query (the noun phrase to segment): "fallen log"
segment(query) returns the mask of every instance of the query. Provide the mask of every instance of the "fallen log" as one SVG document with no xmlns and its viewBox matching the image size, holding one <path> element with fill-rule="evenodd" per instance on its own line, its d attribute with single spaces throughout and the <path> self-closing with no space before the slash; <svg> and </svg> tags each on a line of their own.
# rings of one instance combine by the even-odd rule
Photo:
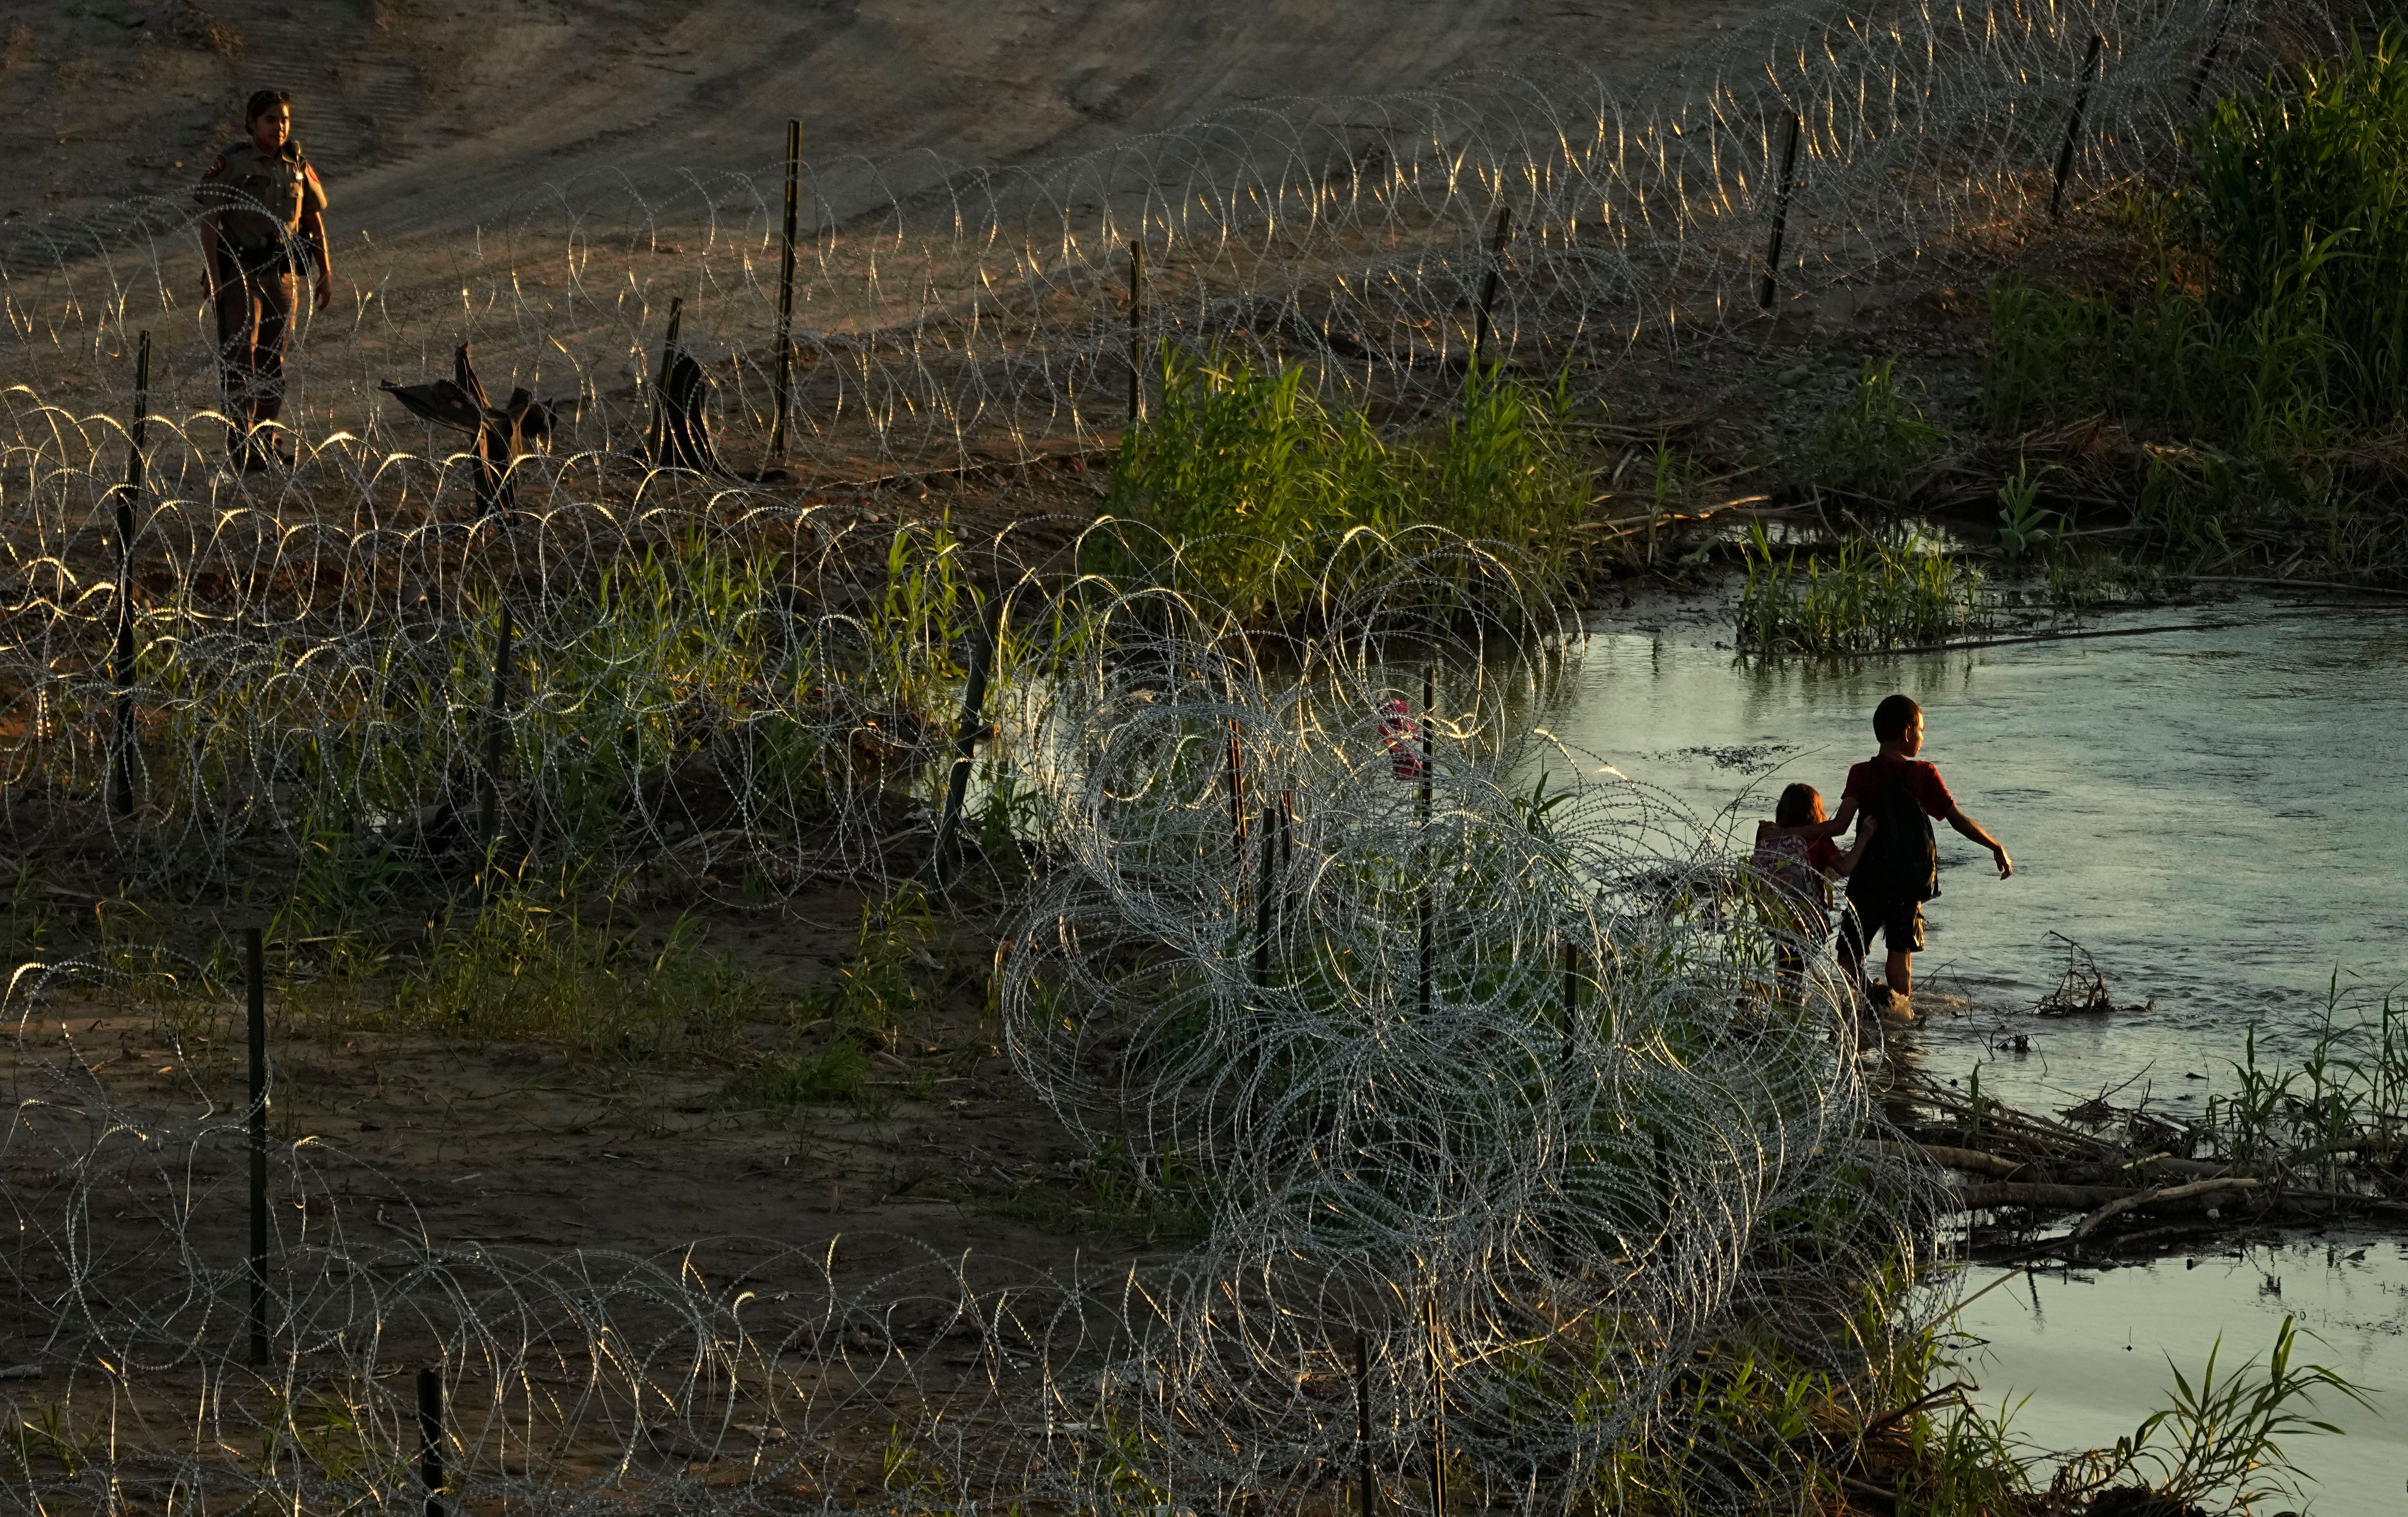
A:
<svg viewBox="0 0 2408 1517">
<path fill-rule="evenodd" d="M 2224 1191 L 2257 1189 L 2259 1182 L 2254 1179 L 2225 1178 L 2197 1181 L 2186 1184 L 2138 1191 L 2107 1202 L 2090 1214 L 2068 1235 L 2067 1242 L 2076 1242 L 2115 1215 L 2143 1207 L 2191 1199 Z"/>
<path fill-rule="evenodd" d="M 2031 1166 L 2024 1163 L 1976 1150 L 1935 1144 L 1911 1144 L 1875 1141 L 1868 1145 L 1878 1152 L 1902 1156 L 1919 1152 L 1943 1167 L 1971 1173 L 1985 1174 L 2000 1180 L 2012 1179 L 2019 1174 L 2028 1174 Z"/>
</svg>

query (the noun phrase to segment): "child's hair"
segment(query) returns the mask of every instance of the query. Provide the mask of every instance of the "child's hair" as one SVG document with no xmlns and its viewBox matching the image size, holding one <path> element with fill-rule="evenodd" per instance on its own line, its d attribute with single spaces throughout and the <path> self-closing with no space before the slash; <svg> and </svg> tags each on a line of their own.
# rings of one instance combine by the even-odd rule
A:
<svg viewBox="0 0 2408 1517">
<path fill-rule="evenodd" d="M 1894 694 L 1885 698 L 1878 706 L 1874 714 L 1873 728 L 1878 741 L 1890 741 L 1902 738 L 1920 711 L 1919 704 L 1904 694 Z"/>
<path fill-rule="evenodd" d="M 1810 824 L 1813 820 L 1813 809 L 1819 798 L 1818 793 L 1810 785 L 1799 782 L 1787 785 L 1778 799 L 1775 809 L 1775 823 L 1784 827 L 1796 827 Z"/>
<path fill-rule="evenodd" d="M 246 106 L 245 122 L 247 126 L 280 105 L 290 107 L 291 97 L 287 92 L 271 89 L 261 89 L 251 95 Z"/>
</svg>

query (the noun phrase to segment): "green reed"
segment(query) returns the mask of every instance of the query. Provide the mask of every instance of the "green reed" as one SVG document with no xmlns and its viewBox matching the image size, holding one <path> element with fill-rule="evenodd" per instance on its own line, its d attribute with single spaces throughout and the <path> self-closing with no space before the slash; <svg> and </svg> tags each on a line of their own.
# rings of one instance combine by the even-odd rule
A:
<svg viewBox="0 0 2408 1517">
<path fill-rule="evenodd" d="M 1991 612 L 1981 592 L 1981 573 L 1910 538 L 1853 537 L 1832 558 L 1775 551 L 1761 524 L 1756 524 L 1744 548 L 1748 575 L 1737 615 L 1737 643 L 1743 651 L 1764 654 L 1839 654 L 1929 646 L 1975 633 L 1988 624 Z"/>
<path fill-rule="evenodd" d="M 2408 1007 L 2386 995 L 2372 1003 L 2341 991 L 2336 974 L 2330 981 L 2315 1036 L 2298 1066 L 2261 1064 L 2254 1026 L 2245 1033 L 2243 1057 L 2231 1063 L 2235 1090 L 2212 1097 L 2197 1129 L 2197 1141 L 2216 1160 L 2251 1169 L 2285 1169 L 2303 1172 L 2336 1189 L 2348 1172 L 2360 1166 L 2386 1166 L 2408 1148 Z"/>
</svg>

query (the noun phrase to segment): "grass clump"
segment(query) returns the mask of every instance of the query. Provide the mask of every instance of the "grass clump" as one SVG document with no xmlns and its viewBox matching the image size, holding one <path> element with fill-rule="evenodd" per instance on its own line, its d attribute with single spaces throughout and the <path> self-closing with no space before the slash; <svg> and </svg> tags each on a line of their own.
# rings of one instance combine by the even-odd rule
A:
<svg viewBox="0 0 2408 1517">
<path fill-rule="evenodd" d="M 2202 1511 L 2211 1500 L 2221 1510 L 2247 1512 L 2279 1497 L 2300 1500 L 2307 1477 L 2285 1449 L 2285 1441 L 2304 1434 L 2340 1434 L 2343 1428 L 2312 1415 L 2320 1393 L 2330 1392 L 2370 1407 L 2365 1392 L 2342 1374 L 2322 1365 L 2293 1365 L 2299 1338 L 2292 1317 L 2285 1317 L 2262 1367 L 2254 1358 L 2219 1378 L 2220 1334 L 2195 1381 L 2168 1359 L 2174 1380 L 2171 1405 L 2153 1413 L 2110 1449 L 2091 1452 L 2061 1466 L 2047 1494 L 2054 1503 L 2040 1510 L 2066 1510 L 2066 1502 L 2109 1491 L 2137 1489 L 2155 1494 L 2160 1505 L 2127 1504 L 2116 1510 Z"/>
<path fill-rule="evenodd" d="M 1877 362 L 1868 359 L 1848 399 L 1827 414 L 1806 443 L 1800 464 L 1805 477 L 1818 489 L 1863 496 L 1887 503 L 1905 499 L 1938 458 L 1946 437 L 1906 396 L 1892 357 Z"/>
<path fill-rule="evenodd" d="M 767 1106 L 854 1103 L 862 1097 L 870 1066 L 867 1052 L 856 1042 L 838 1040 L 814 1054 L 786 1052 L 771 1053 L 732 1087 L 731 1095 Z"/>
<path fill-rule="evenodd" d="M 1431 527 L 1486 545 L 1502 545 L 1548 596 L 1567 588 L 1578 566 L 1569 530 L 1588 506 L 1588 474 L 1576 463 L 1565 427 L 1574 409 L 1567 380 L 1546 390 L 1507 379 L 1494 366 L 1468 373 L 1458 404 L 1441 424 L 1385 436 L 1360 408 L 1332 407 L 1309 388 L 1300 366 L 1270 371 L 1178 350 L 1165 350 L 1161 404 L 1124 438 L 1111 493 L 1111 513 L 1140 529 L 1119 537 L 1125 568 L 1155 583 L 1201 592 L 1250 621 L 1275 621 L 1302 612 L 1332 576 L 1427 550 L 1411 539 L 1413 529 Z M 1431 583 L 1428 595 L 1471 594 L 1472 586 Z"/>
<path fill-rule="evenodd" d="M 799 1003 L 800 1035 L 818 1035 L 811 1046 L 771 1052 L 728 1085 L 730 1099 L 775 1107 L 807 1104 L 850 1104 L 868 1109 L 883 1108 L 869 1081 L 873 1051 L 893 1054 L 933 997 L 923 981 L 943 966 L 931 951 L 936 923 L 924 889 L 908 880 L 888 896 L 865 903 L 853 953 Z"/>
<path fill-rule="evenodd" d="M 1075 1237 L 1116 1237 L 1147 1243 L 1195 1240 L 1210 1234 L 1214 1206 L 1205 1178 L 1173 1148 L 1159 1154 L 1140 1153 L 1122 1138 L 1108 1140 L 1067 1189 L 1039 1184 L 1024 1185 L 997 1200 L 991 1209 L 997 1214 L 1050 1232 Z"/>
<path fill-rule="evenodd" d="M 548 882 L 503 876 L 464 927 L 438 933 L 423 965 L 403 978 L 384 1016 L 394 1029 L 488 1040 L 554 1041 L 579 1052 L 636 1058 L 724 1055 L 747 1023 L 766 1013 L 771 1002 L 766 985 L 706 946 L 700 923 L 681 915 L 651 948 L 611 923 L 613 902 L 581 899 L 572 872 Z"/>
<path fill-rule="evenodd" d="M 1931 646 L 1981 631 L 1990 621 L 1980 572 L 1911 538 L 1885 540 L 1861 536 L 1846 542 L 1833 560 L 1798 552 L 1777 553 L 1759 523 L 1744 547 L 1748 574 L 1737 616 L 1737 641 L 1743 652 L 1835 654 Z"/>
</svg>

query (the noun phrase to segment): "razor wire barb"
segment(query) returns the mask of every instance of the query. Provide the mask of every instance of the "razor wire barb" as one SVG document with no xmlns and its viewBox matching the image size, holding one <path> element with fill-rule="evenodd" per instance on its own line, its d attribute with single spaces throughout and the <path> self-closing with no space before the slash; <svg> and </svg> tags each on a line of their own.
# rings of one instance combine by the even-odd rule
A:
<svg viewBox="0 0 2408 1517">
<path fill-rule="evenodd" d="M 1367 1464 L 1393 1496 L 1448 1457 L 1489 1495 L 1560 1510 L 1598 1499 L 1752 1510 L 1797 1497 L 1808 1480 L 1799 1430 L 1727 1389 L 1759 1341 L 1859 1424 L 1885 1408 L 1916 1326 L 1865 1306 L 1932 1262 L 1937 1181 L 1857 1141 L 1880 1127 L 1843 986 L 1779 969 L 1797 925 L 1701 821 L 1567 752 L 1580 779 L 1533 792 L 1569 632 L 1502 548 L 1405 531 L 1355 556 L 1283 543 L 1319 587 L 1312 626 L 1278 635 L 1231 623 L 1158 551 L 1165 584 L 1115 582 L 1130 526 L 1023 523 L 989 538 L 876 509 L 883 480 L 1107 451 L 1128 411 L 1128 353 L 1173 347 L 1301 367 L 1331 401 L 1426 417 L 1455 394 L 1484 311 L 1487 356 L 1604 396 L 1625 358 L 1685 347 L 1751 363 L 1771 211 L 1785 207 L 1773 303 L 1963 276 L 2042 222 L 2078 94 L 2072 205 L 2167 168 L 2201 77 L 2254 79 L 2337 30 L 2311 5 L 2107 0 L 1947 6 L 1790 9 L 1623 101 L 1592 79 L 1474 78 L 1420 94 L 1254 108 L 1051 165 L 958 173 L 926 159 L 806 165 L 783 480 L 754 477 L 777 394 L 781 196 L 737 176 L 653 189 L 583 181 L 531 199 L 442 265 L 396 259 L 350 307 L 309 322 L 288 365 L 298 467 L 250 476 L 223 467 L 208 315 L 178 301 L 188 213 L 154 201 L 94 227 L 17 230 L 0 251 L 0 522 L 7 530 L 0 812 L 23 863 L 192 898 L 240 881 L 300 894 L 312 861 L 363 848 L 423 863 L 567 858 L 675 899 L 773 900 L 834 880 L 882 890 L 922 867 L 946 778 L 967 634 L 1006 598 L 984 778 L 1027 797 L 1010 826 L 1043 866 L 1008 898 L 1002 1012 L 1014 1066 L 1071 1128 L 1210 1211 L 1210 1238 L 1171 1266 L 1114 1275 L 939 1259 L 865 1280 L 830 1249 L 708 1276 L 693 1258 L 437 1243 L 371 1166 L 314 1137 L 280 1147 L 270 1365 L 241 1364 L 248 1278 L 207 1244 L 247 1113 L 123 1107 L 48 1010 L 102 984 L 212 998 L 206 973 L 134 945 L 19 969 L 7 993 L 22 1073 L 1 1174 L 21 1334 L 46 1378 L 1 1381 L 19 1510 L 425 1510 L 428 1467 L 447 1510 L 1133 1509 L 1178 1512 L 1325 1501 Z M 378 389 L 441 373 L 463 344 L 554 423 L 507 460 L 449 450 Z M 128 462 L 135 334 L 155 338 L 132 553 L 110 536 Z M 650 439 L 678 362 L 713 444 L 660 469 Z M 408 1375 L 438 1367 L 443 1425 L 426 1462 Z M 1121 309 L 1130 247 L 1142 249 L 1142 311 Z M 121 623 L 136 634 L 131 683 L 111 670 Z M 1427 757 L 1398 751 L 1398 702 Z"/>
</svg>

